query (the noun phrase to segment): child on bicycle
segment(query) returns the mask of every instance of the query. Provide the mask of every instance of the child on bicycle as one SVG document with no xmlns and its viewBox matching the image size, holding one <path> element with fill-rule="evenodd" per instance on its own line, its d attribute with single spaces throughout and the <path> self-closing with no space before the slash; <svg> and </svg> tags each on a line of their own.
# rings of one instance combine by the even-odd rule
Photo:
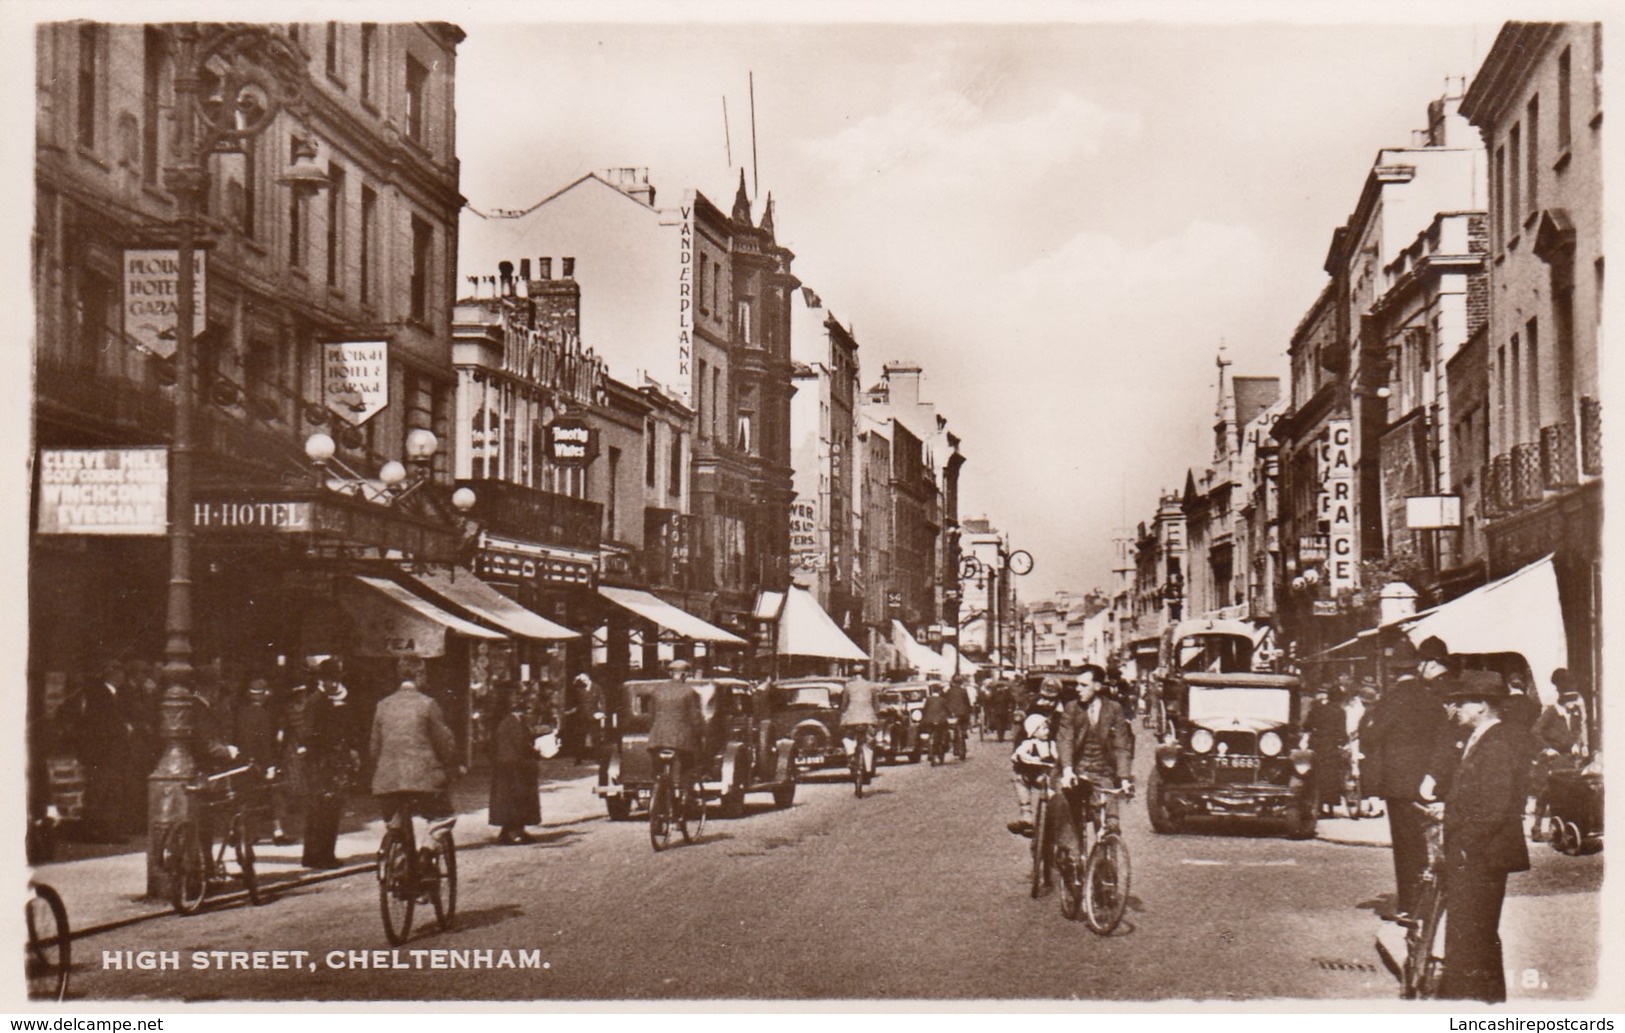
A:
<svg viewBox="0 0 1625 1033">
<path fill-rule="evenodd" d="M 1039 789 L 1045 776 L 1053 770 L 1057 756 L 1048 718 L 1042 712 L 1027 715 L 1023 725 L 1024 737 L 1011 756 L 1012 780 L 1018 803 L 1018 819 L 1007 824 L 1010 833 L 1031 837 L 1035 831 L 1033 820 L 1035 790 Z"/>
</svg>

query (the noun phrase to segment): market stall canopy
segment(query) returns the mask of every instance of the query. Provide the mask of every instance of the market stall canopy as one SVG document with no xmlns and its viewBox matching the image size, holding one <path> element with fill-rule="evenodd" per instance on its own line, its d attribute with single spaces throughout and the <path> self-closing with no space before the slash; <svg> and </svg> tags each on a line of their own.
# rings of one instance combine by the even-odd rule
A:
<svg viewBox="0 0 1625 1033">
<path fill-rule="evenodd" d="M 373 657 L 404 656 L 436 657 L 444 655 L 445 633 L 450 631 L 474 638 L 501 639 L 505 636 L 450 613 L 391 580 L 355 574 L 351 581 L 358 589 L 341 593 L 340 604 L 357 626 L 359 638 L 355 648 L 355 655 Z"/>
<path fill-rule="evenodd" d="M 1419 644 L 1430 637 L 1438 637 L 1453 654 L 1517 653 L 1524 656 L 1544 703 L 1556 700 L 1549 679 L 1553 670 L 1568 666 L 1567 643 L 1553 558 L 1549 555 L 1539 561 L 1427 611 L 1399 621 L 1413 644 Z"/>
<path fill-rule="evenodd" d="M 841 660 L 866 661 L 870 658 L 850 640 L 809 591 L 793 585 L 784 597 L 778 620 L 776 652 L 780 655 L 814 657 Z"/>
<path fill-rule="evenodd" d="M 412 575 L 413 579 L 434 593 L 445 598 L 513 637 L 544 641 L 558 641 L 582 637 L 579 633 L 540 616 L 505 596 L 465 568 L 458 567 L 449 572 L 420 572 Z"/>
<path fill-rule="evenodd" d="M 601 586 L 597 592 L 608 601 L 683 638 L 729 645 L 746 645 L 745 640 L 692 615 L 648 592 L 632 589 Z"/>
</svg>

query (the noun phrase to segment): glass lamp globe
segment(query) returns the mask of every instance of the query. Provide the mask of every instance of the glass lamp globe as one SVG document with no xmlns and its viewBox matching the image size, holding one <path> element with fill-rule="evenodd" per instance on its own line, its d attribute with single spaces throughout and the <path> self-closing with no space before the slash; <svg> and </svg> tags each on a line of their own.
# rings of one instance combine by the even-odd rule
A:
<svg viewBox="0 0 1625 1033">
<path fill-rule="evenodd" d="M 415 428 L 407 434 L 405 442 L 405 449 L 408 459 L 415 460 L 425 460 L 433 457 L 438 448 L 438 440 L 432 432 L 423 428 Z"/>
<path fill-rule="evenodd" d="M 309 436 L 304 445 L 306 455 L 314 463 L 323 464 L 331 460 L 336 452 L 336 446 L 334 440 L 327 434 L 318 432 Z"/>
<path fill-rule="evenodd" d="M 474 491 L 466 487 L 460 487 L 452 494 L 451 501 L 454 507 L 461 512 L 466 512 L 472 509 L 476 502 L 476 495 Z"/>
<path fill-rule="evenodd" d="M 381 467 L 378 478 L 387 486 L 393 488 L 405 480 L 407 473 L 404 465 L 399 460 L 390 460 Z"/>
</svg>

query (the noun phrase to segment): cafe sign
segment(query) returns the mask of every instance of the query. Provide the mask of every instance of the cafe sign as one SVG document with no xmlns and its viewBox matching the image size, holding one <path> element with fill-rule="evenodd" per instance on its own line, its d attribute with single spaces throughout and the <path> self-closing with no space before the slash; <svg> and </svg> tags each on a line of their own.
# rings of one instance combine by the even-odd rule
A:
<svg viewBox="0 0 1625 1033">
<path fill-rule="evenodd" d="M 163 447 L 111 449 L 44 449 L 39 456 L 38 533 L 65 535 L 127 535 L 162 536 L 168 531 L 168 453 Z"/>
<path fill-rule="evenodd" d="M 123 317 L 124 333 L 141 347 L 166 359 L 175 354 L 178 319 L 179 263 L 177 250 L 130 249 L 123 252 Z M 200 249 L 193 252 L 193 335 L 201 334 L 206 329 L 206 253 Z"/>
<path fill-rule="evenodd" d="M 350 341 L 325 343 L 323 373 L 325 406 L 337 417 L 354 426 L 360 426 L 389 404 L 388 341 Z"/>
</svg>

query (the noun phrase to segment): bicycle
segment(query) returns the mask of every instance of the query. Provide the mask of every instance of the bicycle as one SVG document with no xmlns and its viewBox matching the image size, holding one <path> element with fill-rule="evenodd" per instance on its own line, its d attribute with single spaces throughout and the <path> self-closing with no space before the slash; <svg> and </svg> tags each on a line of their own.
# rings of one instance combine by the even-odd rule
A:
<svg viewBox="0 0 1625 1033">
<path fill-rule="evenodd" d="M 452 832 L 457 818 L 451 817 L 430 821 L 427 830 L 431 843 L 420 847 L 416 844 L 411 807 L 403 807 L 389 820 L 377 854 L 377 870 L 381 915 L 387 939 L 391 945 L 398 946 L 410 937 L 416 903 L 427 902 L 433 906 L 439 931 L 448 929 L 457 906 L 457 870 L 455 841 Z"/>
<path fill-rule="evenodd" d="M 1131 870 L 1128 847 L 1117 830 L 1106 826 L 1105 795 L 1132 797 L 1132 790 L 1103 788 L 1097 783 L 1083 778 L 1078 785 L 1089 794 L 1081 805 L 1088 810 L 1088 820 L 1074 822 L 1079 841 L 1059 866 L 1063 887 L 1061 910 L 1066 918 L 1075 920 L 1081 916 L 1092 931 L 1099 935 L 1108 935 L 1120 924 L 1127 907 Z M 1076 860 L 1084 857 L 1081 867 Z"/>
<path fill-rule="evenodd" d="M 947 725 L 935 725 L 927 727 L 926 733 L 929 737 L 928 754 L 930 766 L 939 766 L 943 764 L 948 751 L 949 733 Z"/>
<path fill-rule="evenodd" d="M 701 792 L 692 784 L 680 789 L 674 785 L 673 768 L 678 751 L 671 748 L 661 748 L 654 751 L 657 769 L 649 807 L 649 833 L 653 849 L 658 853 L 670 846 L 674 826 L 681 832 L 685 843 L 692 843 L 702 835 L 706 818 L 706 808 Z"/>
<path fill-rule="evenodd" d="M 1422 804 L 1412 804 L 1424 812 L 1424 839 L 1428 858 L 1423 871 L 1414 919 L 1406 922 L 1406 954 L 1401 974 L 1403 999 L 1430 999 L 1438 996 L 1445 961 L 1439 934 L 1444 918 L 1442 822 Z"/>
<path fill-rule="evenodd" d="M 29 880 L 30 895 L 25 904 L 27 939 L 24 958 L 29 999 L 64 1001 L 68 984 L 71 961 L 71 934 L 65 906 L 56 890 L 49 885 Z"/>
<path fill-rule="evenodd" d="M 170 828 L 160 849 L 159 866 L 166 874 L 172 903 L 178 913 L 190 915 L 199 910 L 213 888 L 228 879 L 225 860 L 228 845 L 233 851 L 238 869 L 238 877 L 252 905 L 263 903 L 255 867 L 255 818 L 269 811 L 269 774 L 249 764 L 191 781 L 183 787 L 190 799 L 189 816 Z M 213 834 L 225 814 L 224 833 L 216 845 Z"/>
<path fill-rule="evenodd" d="M 1050 885 L 1055 862 L 1053 844 L 1053 833 L 1050 828 L 1051 810 L 1051 784 L 1049 774 L 1040 777 L 1034 814 L 1034 826 L 1032 847 L 1031 896 L 1035 899 L 1039 898 Z"/>
<path fill-rule="evenodd" d="M 949 716 L 948 723 L 953 752 L 956 758 L 962 761 L 966 759 L 968 754 L 968 734 L 965 721 L 958 718 Z"/>
</svg>

